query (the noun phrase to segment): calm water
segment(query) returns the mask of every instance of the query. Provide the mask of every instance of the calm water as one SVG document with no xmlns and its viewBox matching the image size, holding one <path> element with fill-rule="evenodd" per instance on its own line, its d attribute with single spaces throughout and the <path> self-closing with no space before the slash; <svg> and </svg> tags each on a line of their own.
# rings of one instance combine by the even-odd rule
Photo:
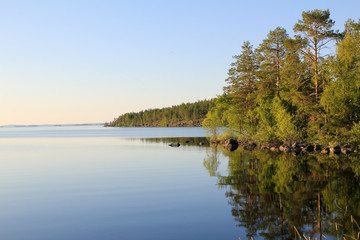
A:
<svg viewBox="0 0 360 240">
<path fill-rule="evenodd" d="M 0 239 L 192 239 L 251 239 L 295 238 L 294 226 L 304 236 L 319 237 L 319 232 L 329 238 L 341 238 L 344 234 L 356 236 L 359 229 L 356 223 L 360 215 L 360 189 L 359 184 L 360 162 L 357 156 L 343 157 L 316 155 L 312 154 L 298 157 L 261 151 L 245 152 L 240 150 L 230 153 L 218 148 L 208 148 L 202 128 L 104 128 L 97 126 L 77 127 L 48 127 L 0 128 Z M 183 145 L 177 149 L 167 146 L 170 141 L 181 141 Z"/>
<path fill-rule="evenodd" d="M 72 138 L 76 137 L 77 138 L 82 137 L 86 138 L 93 137 L 110 137 L 133 138 L 143 138 L 166 137 L 205 137 L 206 135 L 204 130 L 200 127 L 188 128 L 142 128 L 138 127 L 126 128 L 127 127 L 119 128 L 114 128 L 110 127 L 106 128 L 99 126 L 50 126 L 28 127 L 0 127 L 0 138 Z"/>
</svg>

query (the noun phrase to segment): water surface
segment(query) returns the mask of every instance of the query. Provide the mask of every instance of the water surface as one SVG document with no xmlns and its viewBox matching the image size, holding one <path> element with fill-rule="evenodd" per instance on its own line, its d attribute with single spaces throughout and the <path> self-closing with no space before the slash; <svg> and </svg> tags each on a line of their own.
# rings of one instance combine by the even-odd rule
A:
<svg viewBox="0 0 360 240">
<path fill-rule="evenodd" d="M 217 239 L 216 234 L 221 234 L 231 238 L 237 230 L 232 223 L 232 218 L 228 213 L 230 209 L 226 200 L 216 186 L 216 179 L 210 179 L 202 164 L 207 147 L 194 145 L 171 148 L 167 143 L 156 141 L 152 142 L 137 138 L 128 139 L 123 137 L 171 136 L 180 137 L 192 130 L 190 135 L 199 136 L 199 128 L 187 128 L 177 129 L 178 134 L 174 133 L 174 129 L 166 129 L 159 132 L 154 128 L 144 129 L 114 129 L 93 127 L 75 128 L 48 127 L 42 128 L 35 127 L 16 129 L 1 129 L 0 150 L 0 239 L 188 239 Z"/>
<path fill-rule="evenodd" d="M 45 126 L 40 125 L 38 126 L 4 126 L 0 127 L 0 138 L 60 138 L 58 137 L 67 138 L 81 137 L 85 138 L 96 137 L 109 137 L 132 138 L 150 138 L 163 137 L 161 138 L 170 137 L 206 137 L 206 131 L 200 127 L 187 127 L 181 128 L 171 127 L 167 128 L 153 127 L 104 127 L 100 125 L 90 125 L 78 126 L 74 125 L 50 126 L 45 125 Z"/>
<path fill-rule="evenodd" d="M 360 229 L 356 224 L 360 217 L 360 161 L 358 155 L 342 156 L 314 154 L 295 156 L 259 150 L 250 152 L 239 149 L 234 152 L 228 152 L 219 147 L 209 147 L 204 131 L 200 128 L 104 128 L 100 126 L 77 126 L 48 127 L 0 128 L 0 239 L 131 239 L 246 239 L 291 239 L 298 238 L 297 232 L 305 237 L 336 239 L 356 237 Z M 182 143 L 179 148 L 168 147 L 169 143 L 176 141 Z"/>
</svg>

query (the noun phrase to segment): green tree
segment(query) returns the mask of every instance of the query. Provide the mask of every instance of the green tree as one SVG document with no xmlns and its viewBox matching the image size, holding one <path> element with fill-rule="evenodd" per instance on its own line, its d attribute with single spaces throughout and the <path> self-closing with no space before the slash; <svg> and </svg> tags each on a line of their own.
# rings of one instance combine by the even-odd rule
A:
<svg viewBox="0 0 360 240">
<path fill-rule="evenodd" d="M 206 117 L 202 123 L 203 127 L 203 128 L 207 130 L 207 134 L 214 137 L 216 139 L 219 132 L 219 127 L 221 127 L 222 120 L 221 122 L 222 117 L 221 113 L 218 108 L 213 108 L 207 113 Z"/>
<path fill-rule="evenodd" d="M 276 123 L 276 130 L 275 134 L 279 140 L 283 141 L 289 144 L 292 142 L 299 140 L 299 136 L 297 131 L 296 126 L 294 123 L 294 118 L 293 116 L 285 106 L 286 106 L 283 101 L 276 97 L 273 101 L 272 110 Z"/>
<path fill-rule="evenodd" d="M 224 89 L 225 94 L 229 97 L 231 106 L 227 112 L 229 120 L 229 127 L 233 129 L 238 133 L 241 134 L 245 132 L 249 133 L 250 131 L 249 127 L 253 121 L 253 117 L 251 113 L 255 106 L 255 94 L 257 77 L 255 76 L 258 69 L 258 63 L 252 45 L 247 40 L 243 45 L 241 54 L 233 57 L 236 61 L 231 64 L 231 67 L 228 72 L 228 78 L 225 80 L 228 85 Z"/>
<path fill-rule="evenodd" d="M 313 75 L 315 101 L 318 101 L 319 97 L 319 81 L 320 83 L 319 74 L 319 64 L 321 55 L 320 52 L 326 45 L 330 41 L 339 35 L 332 30 L 332 28 L 335 22 L 330 19 L 330 13 L 329 9 L 325 10 L 316 10 L 307 11 L 302 13 L 302 17 L 294 27 L 294 31 L 301 34 L 301 35 L 305 40 L 305 45 L 302 51 L 304 57 L 311 62 L 311 68 L 313 72 L 314 76 Z"/>
<path fill-rule="evenodd" d="M 360 31 L 359 24 L 357 24 L 353 21 L 349 20 L 345 25 L 346 31 L 344 39 L 338 44 L 337 49 L 336 56 L 331 63 L 330 67 L 333 75 L 333 79 L 326 87 L 320 102 L 324 108 L 328 118 L 327 131 L 333 135 L 339 134 L 339 130 L 341 131 L 343 136 L 352 127 L 354 122 L 357 123 L 360 119 Z"/>
<path fill-rule="evenodd" d="M 285 50 L 284 41 L 288 36 L 285 29 L 278 26 L 275 30 L 269 32 L 266 39 L 260 45 L 256 50 L 258 54 L 258 60 L 260 63 L 260 70 L 258 74 L 260 79 L 259 84 L 262 91 L 267 91 L 276 92 L 279 96 L 281 74 L 280 70 L 284 60 Z"/>
</svg>

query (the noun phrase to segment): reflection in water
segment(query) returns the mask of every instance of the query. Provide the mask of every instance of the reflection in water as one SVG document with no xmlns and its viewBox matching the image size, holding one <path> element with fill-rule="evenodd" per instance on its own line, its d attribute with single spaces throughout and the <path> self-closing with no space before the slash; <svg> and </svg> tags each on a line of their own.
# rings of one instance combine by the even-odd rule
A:
<svg viewBox="0 0 360 240">
<path fill-rule="evenodd" d="M 217 148 L 208 148 L 206 152 L 207 156 L 204 160 L 203 162 L 203 166 L 208 170 L 210 176 L 216 176 L 218 175 L 217 171 L 220 163 L 218 160 L 219 156 L 219 152 Z"/>
<path fill-rule="evenodd" d="M 146 142 L 165 143 L 172 143 L 177 142 L 181 144 L 183 146 L 209 146 L 209 142 L 207 138 L 205 137 L 177 137 L 175 138 L 142 138 L 139 140 Z M 137 138 L 133 140 L 138 140 Z"/>
<path fill-rule="evenodd" d="M 298 238 L 298 235 L 320 239 L 324 236 L 339 238 L 345 237 L 349 239 L 353 237 L 357 239 L 360 229 L 355 220 L 360 219 L 360 187 L 359 183 L 360 163 L 360 156 L 332 156 L 315 154 L 311 155 L 295 156 L 284 154 L 278 154 L 261 150 L 257 150 L 252 152 L 239 150 L 232 152 L 222 151 L 212 147 L 208 151 L 203 163 L 204 167 L 209 171 L 210 176 L 216 176 L 220 187 L 227 189 L 226 195 L 232 208 L 231 212 L 239 227 L 244 227 L 248 238 L 255 237 L 268 239 L 279 238 L 283 239 Z M 229 159 L 228 174 L 222 175 L 217 171 L 219 154 L 220 151 Z"/>
</svg>

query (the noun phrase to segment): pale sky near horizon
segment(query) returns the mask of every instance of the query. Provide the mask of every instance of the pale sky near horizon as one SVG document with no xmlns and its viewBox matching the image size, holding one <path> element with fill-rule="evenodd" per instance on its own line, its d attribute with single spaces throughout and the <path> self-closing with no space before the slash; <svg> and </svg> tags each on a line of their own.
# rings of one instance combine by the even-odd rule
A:
<svg viewBox="0 0 360 240">
<path fill-rule="evenodd" d="M 119 1 L 111 0 L 94 1 L 86 0 L 45 1 L 39 0 L 0 0 L 0 125 L 11 124 L 35 124 L 90 123 L 110 121 L 123 113 L 158 107 L 163 107 L 212 98 L 221 93 L 233 55 L 239 54 L 244 41 L 249 40 L 255 47 L 265 38 L 269 31 L 279 26 L 284 28 L 292 35 L 292 28 L 301 16 L 302 11 L 317 9 L 330 9 L 331 17 L 336 23 L 334 29 L 342 30 L 346 20 L 350 18 L 356 20 L 360 18 L 360 0 L 338 1 L 333 0 L 273 1 L 262 0 L 254 1 L 224 0 L 220 1 L 188 0 Z"/>
</svg>

